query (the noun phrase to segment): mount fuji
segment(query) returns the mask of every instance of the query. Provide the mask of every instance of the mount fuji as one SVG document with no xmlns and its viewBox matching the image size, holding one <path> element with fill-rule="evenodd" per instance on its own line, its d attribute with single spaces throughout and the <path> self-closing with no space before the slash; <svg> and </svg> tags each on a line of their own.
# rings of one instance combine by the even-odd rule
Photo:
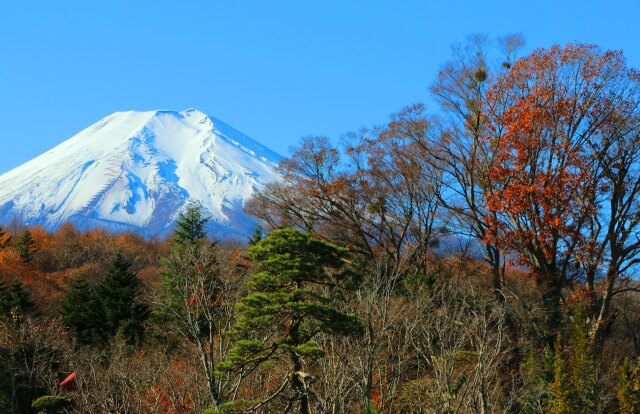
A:
<svg viewBox="0 0 640 414">
<path fill-rule="evenodd" d="M 218 238 L 241 238 L 251 233 L 256 222 L 242 211 L 245 201 L 266 184 L 281 179 L 277 167 L 282 157 L 224 123 L 197 110 L 179 111 L 115 112 L 45 153 L 0 176 L 0 221 L 6 222 L 16 219 L 27 225 L 39 224 L 52 231 L 65 222 L 73 222 L 79 229 L 103 228 L 112 231 L 132 231 L 147 237 L 163 237 L 170 233 L 179 214 L 192 201 L 199 203 L 210 218 L 210 232 Z"/>
</svg>

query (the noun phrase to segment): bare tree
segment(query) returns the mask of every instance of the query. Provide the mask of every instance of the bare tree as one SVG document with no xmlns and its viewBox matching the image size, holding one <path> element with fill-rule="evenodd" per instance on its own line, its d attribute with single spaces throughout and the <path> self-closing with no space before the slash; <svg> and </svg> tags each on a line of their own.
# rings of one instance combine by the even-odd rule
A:
<svg viewBox="0 0 640 414">
<path fill-rule="evenodd" d="M 409 263 L 400 257 L 407 253 L 413 256 L 412 266 L 421 266 L 420 260 L 431 248 L 441 226 L 438 222 L 438 212 L 441 175 L 431 164 L 425 161 L 425 150 L 415 142 L 425 143 L 424 137 L 428 125 L 419 105 L 408 109 L 394 116 L 388 125 L 352 135 L 350 144 L 342 151 L 332 146 L 325 137 L 306 138 L 290 159 L 283 162 L 286 180 L 269 186 L 249 203 L 248 210 L 272 227 L 293 226 L 312 231 L 321 237 L 347 245 L 353 252 L 369 257 L 385 256 L 398 269 L 391 269 L 392 273 L 402 270 L 398 267 Z"/>
<path fill-rule="evenodd" d="M 184 245 L 172 252 L 164 262 L 164 272 L 166 281 L 162 300 L 157 304 L 160 311 L 172 322 L 168 327 L 187 343 L 193 346 L 201 364 L 202 373 L 208 385 L 212 403 L 216 406 L 230 397 L 233 385 L 231 373 L 219 371 L 219 364 L 226 359 L 230 344 L 227 334 L 231 329 L 235 316 L 234 306 L 241 292 L 241 279 L 238 274 L 240 267 L 238 249 L 230 246 L 221 247 L 202 239 L 196 243 Z"/>
<path fill-rule="evenodd" d="M 476 293 L 472 284 L 466 283 L 461 286 L 456 282 L 444 283 L 432 292 L 422 292 L 417 301 L 419 320 L 413 327 L 411 338 L 416 354 L 423 363 L 421 387 L 415 387 L 421 397 L 420 413 L 487 413 L 509 410 L 516 401 L 519 388 L 515 382 L 509 390 L 504 389 L 506 383 L 500 379 L 508 360 L 509 348 L 504 325 L 503 308 L 498 304 Z"/>
<path fill-rule="evenodd" d="M 14 312 L 5 320 L 0 320 L 0 366 L 9 376 L 11 395 L 11 400 L 6 408 L 12 412 L 28 412 L 34 399 L 44 393 L 55 393 L 57 384 L 56 368 L 60 361 L 66 345 L 65 336 L 60 333 L 65 331 L 62 325 L 58 320 L 45 318 L 39 320 Z"/>
</svg>

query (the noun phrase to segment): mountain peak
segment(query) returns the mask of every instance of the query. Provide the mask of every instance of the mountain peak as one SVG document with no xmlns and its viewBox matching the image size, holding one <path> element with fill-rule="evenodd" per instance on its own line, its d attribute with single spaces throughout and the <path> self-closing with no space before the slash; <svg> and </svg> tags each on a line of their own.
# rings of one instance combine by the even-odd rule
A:
<svg viewBox="0 0 640 414">
<path fill-rule="evenodd" d="M 162 236 L 171 231 L 174 220 L 190 201 L 198 201 L 212 218 L 213 229 L 220 237 L 245 235 L 251 232 L 254 221 L 243 212 L 244 201 L 268 182 L 280 179 L 277 166 L 282 157 L 221 121 L 195 109 L 190 109 L 179 112 L 162 110 L 115 112 L 38 157 L 0 176 L 0 213 L 7 221 L 16 218 L 30 225 L 40 224 L 49 229 L 54 229 L 65 221 L 72 221 L 81 228 L 101 227 L 113 230 L 132 230 L 149 237 Z"/>
</svg>

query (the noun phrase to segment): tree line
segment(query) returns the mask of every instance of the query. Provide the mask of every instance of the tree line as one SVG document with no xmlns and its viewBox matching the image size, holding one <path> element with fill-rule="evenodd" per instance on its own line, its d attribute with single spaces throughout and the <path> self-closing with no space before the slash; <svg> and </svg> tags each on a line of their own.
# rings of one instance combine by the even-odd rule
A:
<svg viewBox="0 0 640 414">
<path fill-rule="evenodd" d="M 174 235 L 166 241 L 150 241 L 128 234 L 77 231 L 67 224 L 53 234 L 36 227 L 0 234 L 0 333 L 0 407 L 10 412 L 141 412 L 460 413 L 640 413 L 640 306 L 637 280 L 640 215 L 640 73 L 627 65 L 622 53 L 582 44 L 555 46 L 518 57 L 524 43 L 516 34 L 493 42 L 479 35 L 456 47 L 429 89 L 438 107 L 429 113 L 423 104 L 408 106 L 382 125 L 347 134 L 339 146 L 324 137 L 307 137 L 281 166 L 285 179 L 268 185 L 246 205 L 263 226 L 245 243 L 221 243 L 206 237 L 207 213 L 192 204 L 180 217 Z M 62 378 L 74 372 L 74 387 L 60 387 Z"/>
</svg>

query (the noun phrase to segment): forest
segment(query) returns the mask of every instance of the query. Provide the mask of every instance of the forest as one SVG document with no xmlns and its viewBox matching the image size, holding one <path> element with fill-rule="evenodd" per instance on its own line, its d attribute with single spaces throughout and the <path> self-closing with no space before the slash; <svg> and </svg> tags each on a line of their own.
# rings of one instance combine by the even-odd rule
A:
<svg viewBox="0 0 640 414">
<path fill-rule="evenodd" d="M 326 137 L 307 136 L 281 166 L 284 180 L 267 185 L 245 207 L 260 223 L 252 237 L 235 242 L 215 240 L 206 233 L 208 217 L 196 202 L 181 214 L 173 235 L 165 240 L 146 240 L 134 234 L 78 229 L 68 222 L 54 231 L 7 222 L 0 234 L 0 413 L 447 413 L 640 413 L 640 283 L 640 73 L 627 65 L 623 52 L 586 44 L 555 45 L 520 57 L 525 41 L 517 34 L 491 41 L 478 35 L 455 47 L 429 88 L 433 108 L 414 103 L 392 116 L 387 123 L 344 135 L 339 146 Z"/>
</svg>

